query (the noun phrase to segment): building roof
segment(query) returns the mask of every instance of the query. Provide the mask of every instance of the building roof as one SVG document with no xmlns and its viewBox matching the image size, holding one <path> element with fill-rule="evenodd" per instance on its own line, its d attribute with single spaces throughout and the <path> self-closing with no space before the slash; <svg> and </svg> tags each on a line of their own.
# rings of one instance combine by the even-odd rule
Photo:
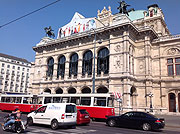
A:
<svg viewBox="0 0 180 134">
<path fill-rule="evenodd" d="M 26 63 L 31 63 L 25 59 L 16 57 L 14 56 L 7 55 L 2 53 L 0 53 L 0 57 L 2 57 L 12 59 L 18 61 L 20 61 Z"/>
<path fill-rule="evenodd" d="M 133 11 L 129 12 L 129 16 L 128 16 L 131 21 L 132 21 L 144 18 L 144 11 L 147 11 L 145 10 L 135 10 L 137 11 Z"/>
</svg>

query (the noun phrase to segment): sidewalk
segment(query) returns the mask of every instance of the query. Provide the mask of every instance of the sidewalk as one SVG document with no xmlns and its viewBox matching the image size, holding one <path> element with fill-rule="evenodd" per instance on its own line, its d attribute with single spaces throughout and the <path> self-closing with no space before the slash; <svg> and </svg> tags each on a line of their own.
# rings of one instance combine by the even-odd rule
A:
<svg viewBox="0 0 180 134">
<path fill-rule="evenodd" d="M 161 114 L 163 115 L 156 114 L 155 116 L 159 117 L 160 119 L 161 117 L 165 119 L 165 125 L 168 127 L 179 127 L 180 129 L 180 115 L 165 115 Z"/>
</svg>

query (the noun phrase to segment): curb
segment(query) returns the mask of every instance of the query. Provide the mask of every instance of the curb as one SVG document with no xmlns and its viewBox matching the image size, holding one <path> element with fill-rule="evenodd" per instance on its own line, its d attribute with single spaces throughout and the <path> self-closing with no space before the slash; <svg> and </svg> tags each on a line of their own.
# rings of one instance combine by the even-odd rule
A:
<svg viewBox="0 0 180 134">
<path fill-rule="evenodd" d="M 165 125 L 165 127 L 169 127 L 176 128 L 180 128 L 180 126 L 167 125 Z"/>
</svg>

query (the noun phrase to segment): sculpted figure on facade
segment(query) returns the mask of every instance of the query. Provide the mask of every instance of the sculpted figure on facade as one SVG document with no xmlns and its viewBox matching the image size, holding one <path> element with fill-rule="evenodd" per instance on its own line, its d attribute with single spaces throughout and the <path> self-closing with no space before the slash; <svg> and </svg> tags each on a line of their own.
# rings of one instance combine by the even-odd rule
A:
<svg viewBox="0 0 180 134">
<path fill-rule="evenodd" d="M 127 9 L 128 6 L 131 6 L 129 5 L 124 1 L 119 1 L 121 2 L 117 2 L 120 4 L 118 8 L 117 8 L 119 11 L 119 13 L 127 14 L 129 16 Z"/>
</svg>

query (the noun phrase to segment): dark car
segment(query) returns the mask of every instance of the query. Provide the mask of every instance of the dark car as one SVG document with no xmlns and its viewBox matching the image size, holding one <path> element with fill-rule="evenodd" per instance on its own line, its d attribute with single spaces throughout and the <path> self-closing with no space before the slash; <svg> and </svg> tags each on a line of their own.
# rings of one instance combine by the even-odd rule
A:
<svg viewBox="0 0 180 134">
<path fill-rule="evenodd" d="M 82 124 L 86 125 L 90 123 L 90 117 L 88 112 L 84 109 L 78 109 L 77 112 L 77 123 L 78 125 L 82 125 Z"/>
<path fill-rule="evenodd" d="M 162 118 L 158 118 L 155 116 L 151 114 L 143 112 L 131 111 L 133 112 L 128 112 L 119 116 L 113 116 L 109 117 L 106 121 L 106 124 L 111 127 L 117 126 L 124 127 L 133 128 L 137 128 L 142 129 L 146 131 L 151 130 L 155 130 L 159 129 L 164 128 L 165 124 L 164 119 Z"/>
</svg>

